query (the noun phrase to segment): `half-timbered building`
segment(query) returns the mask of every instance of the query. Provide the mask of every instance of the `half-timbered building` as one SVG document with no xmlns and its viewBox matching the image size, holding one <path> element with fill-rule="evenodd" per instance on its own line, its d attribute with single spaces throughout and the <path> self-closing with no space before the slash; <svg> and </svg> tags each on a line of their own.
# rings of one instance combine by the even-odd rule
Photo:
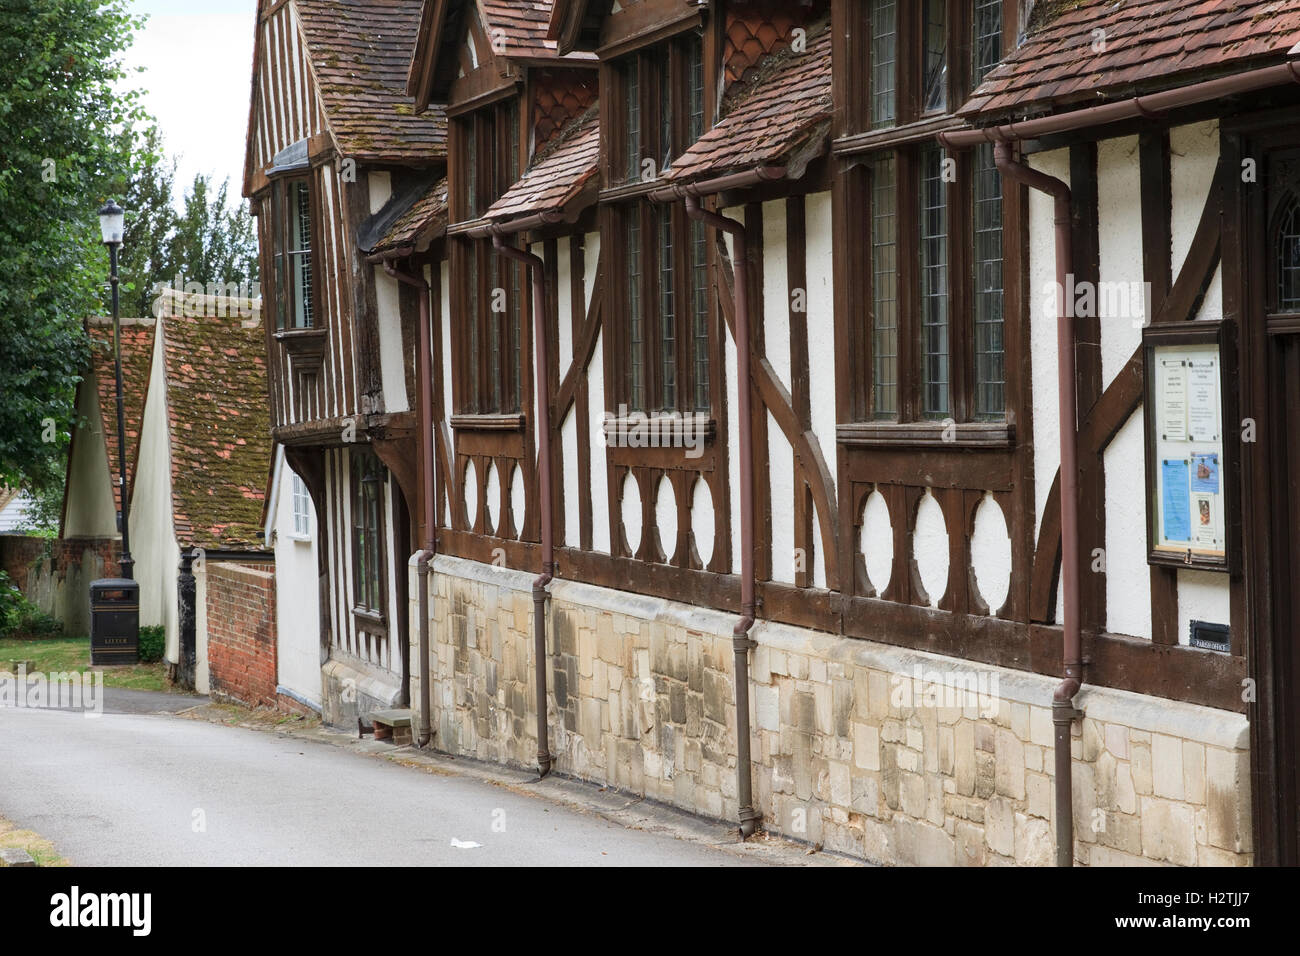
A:
<svg viewBox="0 0 1300 956">
<path fill-rule="evenodd" d="M 294 473 L 306 484 L 314 506 L 319 595 L 299 597 L 319 604 L 322 711 L 330 721 L 354 725 L 360 715 L 407 701 L 406 563 L 411 551 L 411 488 L 402 484 L 404 457 L 385 454 L 383 438 L 407 445 L 414 433 L 407 366 L 413 367 L 416 297 L 368 264 L 357 238 L 377 225 L 443 175 L 446 130 L 440 109 L 417 115 L 404 91 L 421 10 L 416 0 L 376 3 L 359 0 L 261 0 L 257 20 L 244 190 L 257 217 L 265 303 L 272 435 Z"/>
<path fill-rule="evenodd" d="M 419 173 L 358 204 L 352 239 L 316 277 L 380 290 L 378 311 L 354 288 L 347 335 L 295 354 L 293 328 L 269 336 L 277 435 L 313 486 L 325 540 L 369 534 L 369 519 L 330 497 L 350 476 L 341 422 L 360 414 L 407 537 L 383 552 L 411 616 L 386 610 L 389 633 L 408 643 L 417 741 L 456 754 L 562 773 L 882 862 L 1232 865 L 1297 861 L 1296 670 L 1289 643 L 1294 598 L 1294 460 L 1297 165 L 1293 160 L 1300 3 L 1035 3 L 1028 0 L 618 0 L 430 0 L 409 4 L 407 94 L 370 109 Z M 278 139 L 253 159 L 268 275 L 293 274 L 292 245 L 274 250 Z M 338 631 L 348 600 L 335 582 L 323 589 L 332 659 L 353 661 Z M 303 35 L 309 1 L 265 9 L 260 30 L 284 16 Z M 357 369 L 304 392 L 295 369 Z M 447 159 L 417 131 L 445 111 Z M 325 544 L 327 582 L 349 546 Z"/>
</svg>

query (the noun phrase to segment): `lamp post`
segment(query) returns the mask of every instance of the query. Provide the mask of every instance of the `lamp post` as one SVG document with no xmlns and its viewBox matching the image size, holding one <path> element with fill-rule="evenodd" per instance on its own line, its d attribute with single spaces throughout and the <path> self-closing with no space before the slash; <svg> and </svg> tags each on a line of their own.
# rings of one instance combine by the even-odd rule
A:
<svg viewBox="0 0 1300 956">
<path fill-rule="evenodd" d="M 130 553 L 129 538 L 129 500 L 125 454 L 124 402 L 121 354 L 119 299 L 118 252 L 123 240 L 125 211 L 112 199 L 99 210 L 102 240 L 109 250 L 112 315 L 114 326 L 114 347 L 117 431 L 118 441 L 120 504 L 117 520 L 122 540 L 122 551 L 120 559 L 121 578 L 133 581 L 133 560 Z"/>
</svg>

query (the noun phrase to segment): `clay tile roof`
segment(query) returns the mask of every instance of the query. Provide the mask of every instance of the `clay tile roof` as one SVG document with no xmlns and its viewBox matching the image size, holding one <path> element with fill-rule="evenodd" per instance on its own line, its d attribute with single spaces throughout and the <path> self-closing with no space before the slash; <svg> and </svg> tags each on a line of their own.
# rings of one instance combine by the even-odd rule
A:
<svg viewBox="0 0 1300 956">
<path fill-rule="evenodd" d="M 421 13 L 421 0 L 296 0 L 304 38 L 331 130 L 344 156 L 364 161 L 384 160 L 422 162 L 446 155 L 446 121 L 444 111 L 435 108 L 417 115 L 404 90 Z"/>
<path fill-rule="evenodd" d="M 253 300 L 250 316 L 221 315 L 216 297 L 203 297 L 202 317 L 186 313 L 192 310 L 176 306 L 183 300 L 177 297 L 162 304 L 165 369 L 170 432 L 173 508 L 176 539 L 181 546 L 231 550 L 265 550 L 265 542 L 261 520 L 272 447 L 270 430 L 264 331 L 261 324 L 260 300 Z"/>
<path fill-rule="evenodd" d="M 580 196 L 589 183 L 595 184 L 598 167 L 600 139 L 598 104 L 593 104 L 581 118 L 573 122 L 534 161 L 532 165 L 514 185 L 490 207 L 484 218 L 497 221 L 513 219 L 532 214 L 565 210 Z"/>
<path fill-rule="evenodd" d="M 402 249 L 427 247 L 427 243 L 445 229 L 448 219 L 448 192 L 447 179 L 443 177 L 432 184 L 399 215 L 376 242 L 366 251 L 371 254 L 380 254 Z"/>
<path fill-rule="evenodd" d="M 806 50 L 799 54 L 790 48 L 770 57 L 748 83 L 734 85 L 734 98 L 723 119 L 676 159 L 664 178 L 670 180 L 697 179 L 768 164 L 797 163 L 792 157 L 809 158 L 818 152 L 828 133 L 832 110 L 831 87 L 831 30 L 823 29 L 808 38 Z"/>
<path fill-rule="evenodd" d="M 509 57 L 538 58 L 552 58 L 558 56 L 556 42 L 546 38 L 552 9 L 552 0 L 479 0 L 486 29 L 501 53 Z"/>
<path fill-rule="evenodd" d="M 124 410 L 128 479 L 133 482 L 143 410 L 150 380 L 156 322 L 152 319 L 122 319 L 121 326 Z M 106 444 L 115 505 L 120 511 L 120 488 L 116 481 L 119 471 L 116 407 L 116 385 L 113 343 L 113 324 L 111 318 L 92 318 L 87 321 L 87 330 L 90 340 L 91 367 L 98 391 L 102 433 Z"/>
<path fill-rule="evenodd" d="M 1247 70 L 1283 58 L 1300 37 L 1300 2 L 1289 0 L 1057 0 L 1039 6 L 1055 15 L 989 75 L 960 112 L 966 117 L 1025 116 L 1071 106 L 1082 106 Z"/>
</svg>

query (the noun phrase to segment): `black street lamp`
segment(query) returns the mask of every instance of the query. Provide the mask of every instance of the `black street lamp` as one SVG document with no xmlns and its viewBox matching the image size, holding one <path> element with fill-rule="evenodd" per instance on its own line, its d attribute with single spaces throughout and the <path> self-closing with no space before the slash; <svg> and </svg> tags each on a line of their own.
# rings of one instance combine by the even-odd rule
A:
<svg viewBox="0 0 1300 956">
<path fill-rule="evenodd" d="M 119 304 L 118 252 L 123 240 L 125 211 L 112 199 L 99 212 L 102 240 L 109 250 L 112 315 L 114 326 L 114 351 L 116 386 L 116 405 L 119 464 L 120 507 L 117 513 L 117 521 L 122 540 L 120 566 L 122 579 L 133 580 L 133 560 L 130 553 L 129 538 L 129 500 L 125 454 L 124 406 Z"/>
<path fill-rule="evenodd" d="M 130 664 L 138 663 L 139 615 L 139 585 L 133 580 L 133 565 L 129 545 L 129 494 L 126 475 L 124 408 L 119 301 L 118 252 L 123 239 L 124 210 L 110 200 L 99 212 L 102 238 L 110 253 L 110 277 L 113 320 L 119 466 L 120 507 L 117 512 L 117 522 L 122 541 L 120 577 L 97 580 L 90 584 L 91 628 L 91 666 Z"/>
</svg>

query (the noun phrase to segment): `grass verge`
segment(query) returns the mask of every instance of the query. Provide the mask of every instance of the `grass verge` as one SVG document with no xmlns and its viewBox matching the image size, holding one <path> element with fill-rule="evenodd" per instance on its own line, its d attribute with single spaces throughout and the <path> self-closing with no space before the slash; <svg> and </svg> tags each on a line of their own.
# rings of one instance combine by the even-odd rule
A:
<svg viewBox="0 0 1300 956">
<path fill-rule="evenodd" d="M 11 822 L 0 816 L 0 848 L 17 848 L 25 850 L 35 861 L 39 867 L 64 867 L 69 865 L 68 861 L 59 855 L 52 843 L 30 830 L 20 830 Z"/>
<path fill-rule="evenodd" d="M 174 688 L 168 683 L 165 662 L 143 663 L 132 666 L 91 667 L 89 638 L 22 639 L 0 638 L 0 670 L 16 672 L 19 662 L 27 662 L 28 673 L 90 672 L 99 671 L 103 673 L 104 686 L 125 689 L 168 692 L 173 692 Z"/>
</svg>

